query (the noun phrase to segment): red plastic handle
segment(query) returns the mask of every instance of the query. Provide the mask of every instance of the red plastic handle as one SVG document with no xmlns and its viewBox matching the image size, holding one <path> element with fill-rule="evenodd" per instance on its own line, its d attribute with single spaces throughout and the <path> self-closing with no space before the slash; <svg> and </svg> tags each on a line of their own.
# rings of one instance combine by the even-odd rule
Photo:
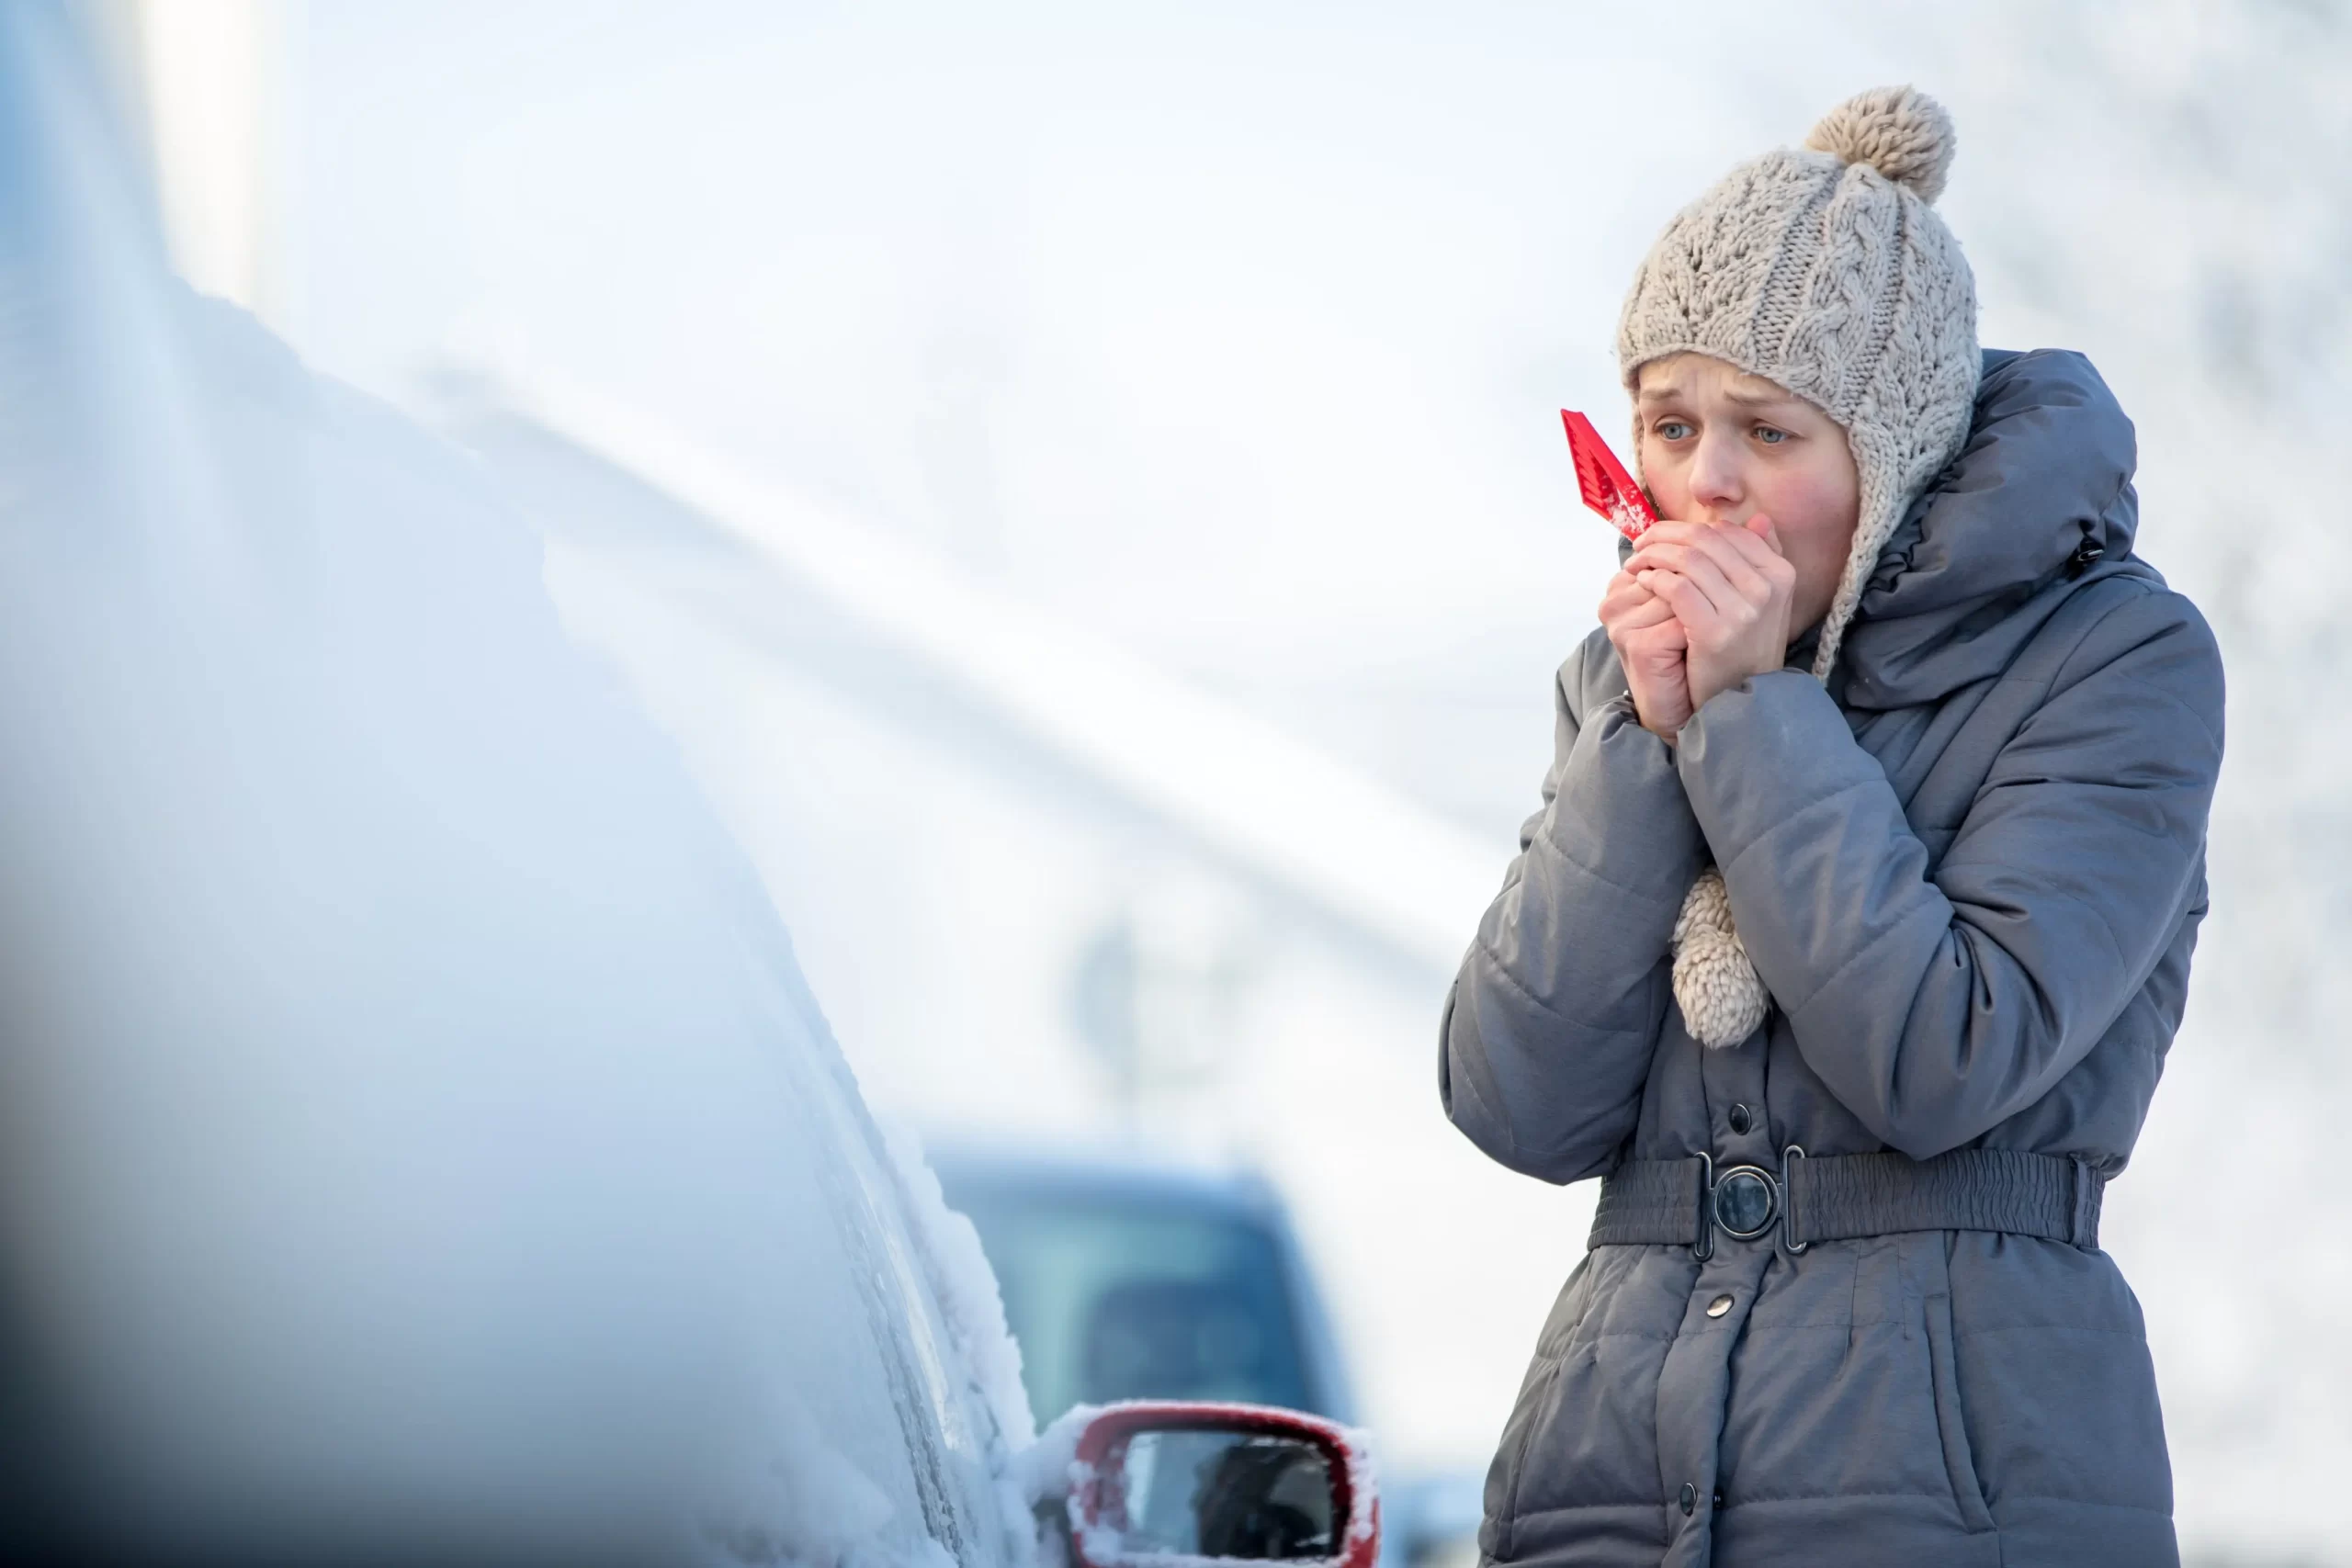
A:
<svg viewBox="0 0 2352 1568">
<path fill-rule="evenodd" d="M 1612 524 L 1627 539 L 1637 539 L 1657 517 L 1640 488 L 1584 414 L 1563 409 L 1561 414 L 1573 457 L 1581 497 L 1588 507 Z"/>
</svg>

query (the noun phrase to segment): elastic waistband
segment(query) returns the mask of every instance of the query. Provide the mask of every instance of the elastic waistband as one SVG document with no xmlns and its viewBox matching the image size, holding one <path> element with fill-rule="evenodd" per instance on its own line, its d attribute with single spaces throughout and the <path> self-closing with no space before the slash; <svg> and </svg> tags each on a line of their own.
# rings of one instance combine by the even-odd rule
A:
<svg viewBox="0 0 2352 1568">
<path fill-rule="evenodd" d="M 2000 1149 L 1963 1149 L 1918 1162 L 1895 1153 L 1785 1158 L 1775 1183 L 1782 1245 L 1798 1251 L 1810 1243 L 1915 1231 L 1977 1230 L 2031 1235 L 2096 1251 L 2105 1179 L 2086 1160 Z M 1702 1157 L 1667 1161 L 1628 1161 L 1604 1180 L 1589 1245 L 1682 1245 L 1705 1253 L 1713 1244 L 1705 1228 L 1720 1223 L 1711 1185 L 1728 1172 Z"/>
</svg>

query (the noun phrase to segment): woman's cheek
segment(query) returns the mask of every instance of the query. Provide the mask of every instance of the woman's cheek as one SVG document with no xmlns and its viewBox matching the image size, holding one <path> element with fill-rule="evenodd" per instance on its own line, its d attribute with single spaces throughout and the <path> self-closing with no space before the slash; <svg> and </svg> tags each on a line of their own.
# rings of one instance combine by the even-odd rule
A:
<svg viewBox="0 0 2352 1568">
<path fill-rule="evenodd" d="M 1826 612 L 1850 550 L 1854 526 L 1853 507 L 1835 482 L 1784 485 L 1776 498 L 1781 511 L 1764 508 L 1772 517 L 1787 558 L 1798 574 L 1793 607 L 1803 625 L 1809 625 Z"/>
<path fill-rule="evenodd" d="M 1685 520 L 1690 514 L 1688 491 L 1681 474 L 1669 457 L 1645 442 L 1641 448 L 1643 482 L 1660 517 Z"/>
<path fill-rule="evenodd" d="M 1759 508 L 1771 516 L 1784 540 L 1803 539 L 1810 553 L 1838 553 L 1842 562 L 1842 545 L 1849 540 L 1853 525 L 1850 503 L 1841 507 L 1838 488 L 1833 482 L 1797 482 L 1782 486 L 1775 502 Z"/>
</svg>

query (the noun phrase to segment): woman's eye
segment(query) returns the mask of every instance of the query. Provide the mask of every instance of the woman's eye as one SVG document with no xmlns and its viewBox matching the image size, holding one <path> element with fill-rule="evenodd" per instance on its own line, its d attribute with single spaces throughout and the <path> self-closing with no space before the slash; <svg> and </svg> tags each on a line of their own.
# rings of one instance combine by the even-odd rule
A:
<svg viewBox="0 0 2352 1568">
<path fill-rule="evenodd" d="M 1783 443 L 1788 437 L 1788 433 L 1768 425 L 1757 425 L 1754 432 L 1757 439 L 1761 443 L 1767 445 L 1778 445 Z"/>
<path fill-rule="evenodd" d="M 1663 439 L 1672 441 L 1684 439 L 1691 433 L 1690 428 L 1686 423 L 1675 420 L 1661 421 L 1653 427 L 1654 433 Z"/>
</svg>

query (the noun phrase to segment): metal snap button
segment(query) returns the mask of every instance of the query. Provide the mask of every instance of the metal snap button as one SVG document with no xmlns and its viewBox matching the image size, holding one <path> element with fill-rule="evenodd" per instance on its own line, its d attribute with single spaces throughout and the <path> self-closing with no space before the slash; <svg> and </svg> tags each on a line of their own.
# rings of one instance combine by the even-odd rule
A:
<svg viewBox="0 0 2352 1568">
<path fill-rule="evenodd" d="M 1749 1109 L 1743 1102 L 1730 1107 L 1726 1118 L 1731 1130 L 1736 1134 L 1747 1134 L 1753 1127 L 1753 1117 Z"/>
<path fill-rule="evenodd" d="M 1696 1490 L 1693 1484 L 1687 1483 L 1682 1485 L 1679 1494 L 1679 1504 L 1681 1512 L 1687 1517 L 1691 1516 L 1694 1512 L 1696 1505 Z"/>
<path fill-rule="evenodd" d="M 1711 1318 L 1720 1318 L 1727 1314 L 1734 1303 L 1734 1298 L 1728 1294 L 1716 1296 L 1705 1308 L 1706 1314 Z"/>
</svg>

